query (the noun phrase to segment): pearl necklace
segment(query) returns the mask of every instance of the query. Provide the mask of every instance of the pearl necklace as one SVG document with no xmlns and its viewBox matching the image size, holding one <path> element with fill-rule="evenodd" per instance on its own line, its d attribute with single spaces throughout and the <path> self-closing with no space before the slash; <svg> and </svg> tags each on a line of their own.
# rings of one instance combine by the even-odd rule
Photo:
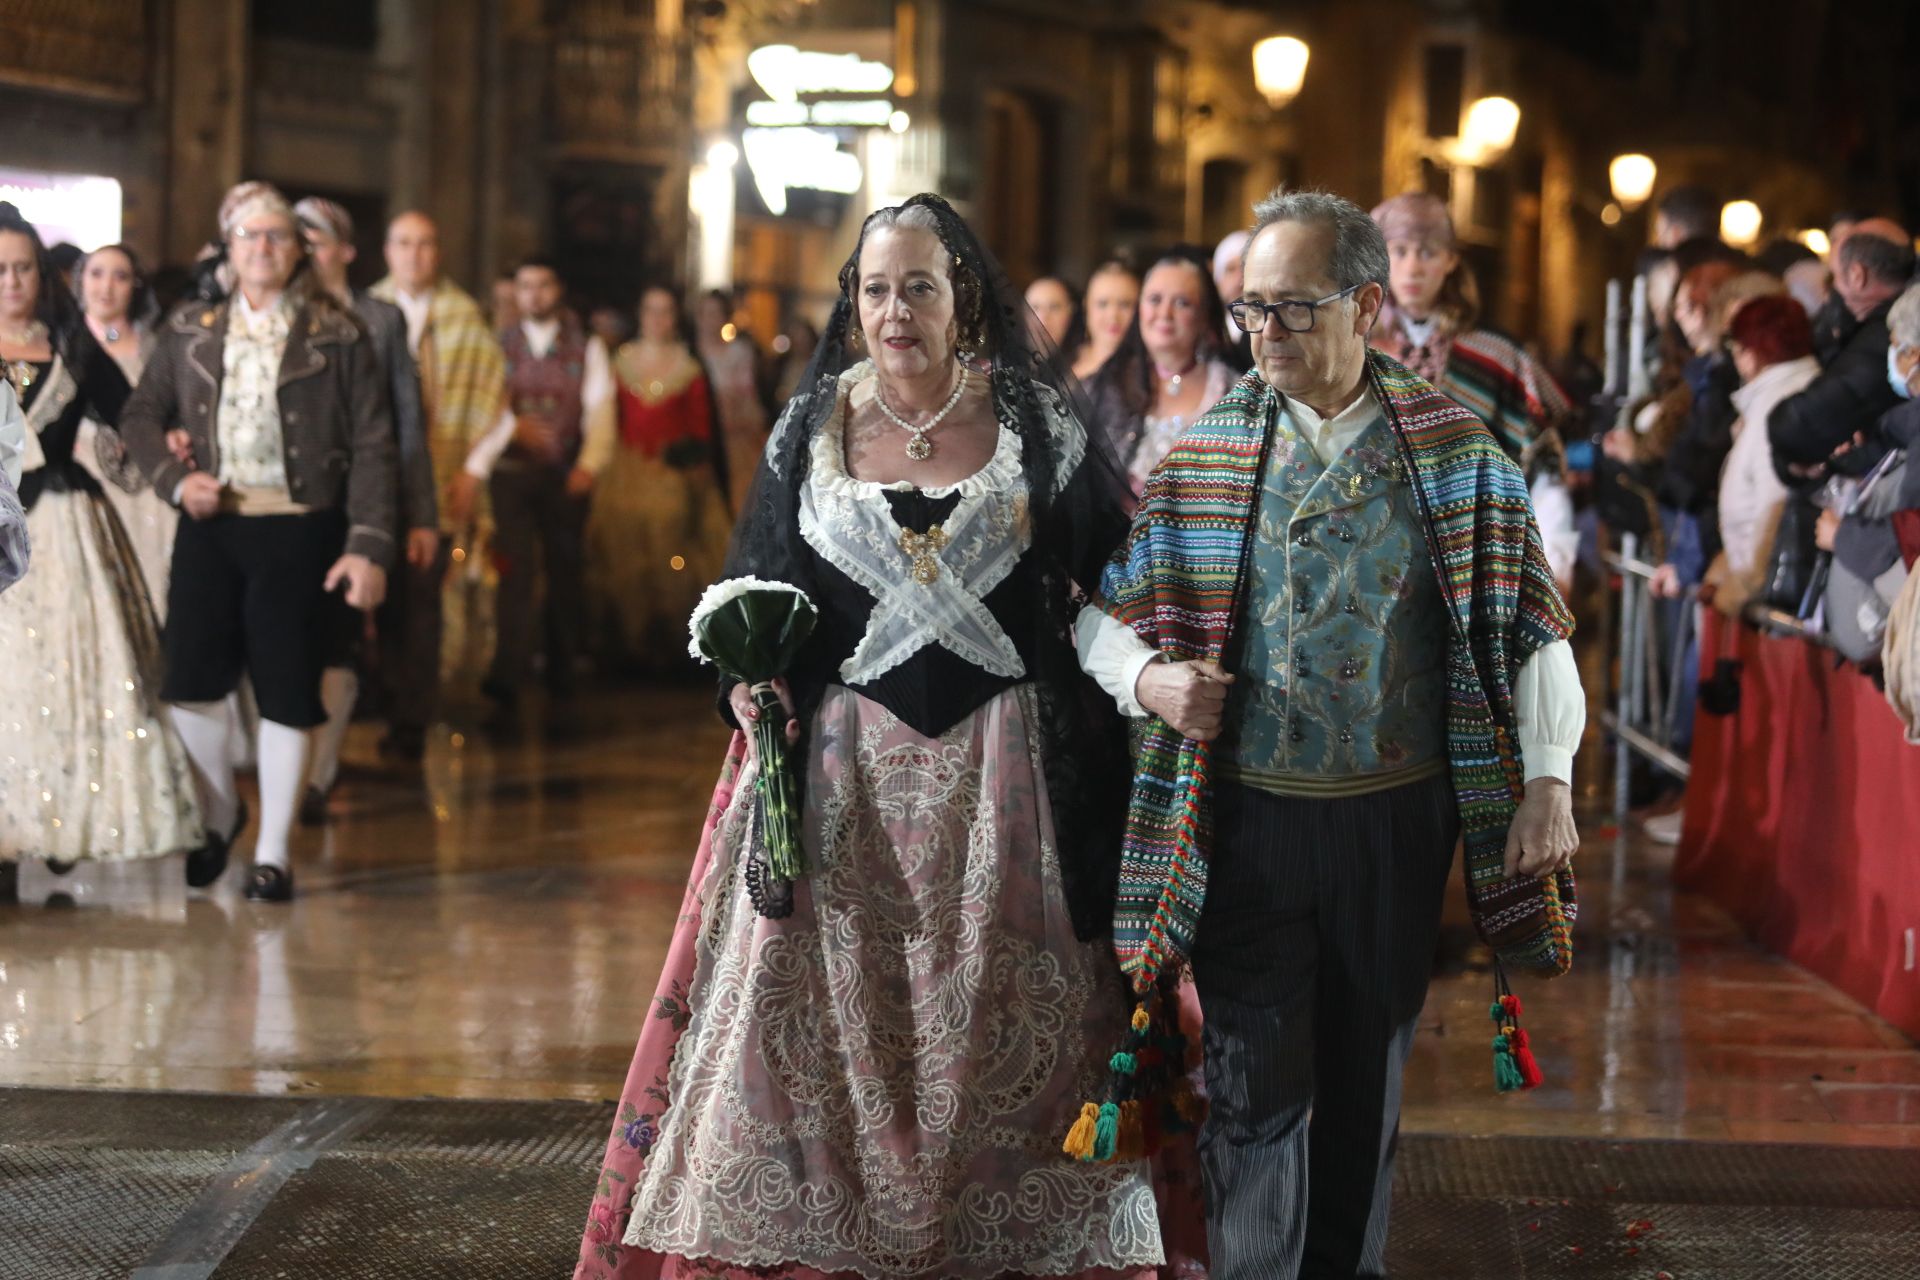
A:
<svg viewBox="0 0 1920 1280">
<path fill-rule="evenodd" d="M 29 322 L 25 328 L 1 336 L 11 345 L 24 346 L 32 346 L 37 344 L 47 336 L 47 328 L 43 321 L 36 319 Z"/>
<path fill-rule="evenodd" d="M 918 462 L 932 457 L 934 446 L 928 435 L 957 405 L 967 384 L 966 370 L 962 367 L 958 371 L 955 387 L 945 405 L 927 421 L 917 426 L 909 422 L 887 403 L 880 383 L 876 380 L 875 399 L 884 415 L 896 425 L 909 433 L 910 437 L 905 447 L 906 456 Z"/>
</svg>

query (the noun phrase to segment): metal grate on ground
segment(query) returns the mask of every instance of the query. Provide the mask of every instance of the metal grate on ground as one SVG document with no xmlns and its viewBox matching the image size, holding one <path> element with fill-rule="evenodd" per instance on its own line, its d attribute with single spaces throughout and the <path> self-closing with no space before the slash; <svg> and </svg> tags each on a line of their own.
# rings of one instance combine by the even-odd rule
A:
<svg viewBox="0 0 1920 1280">
<path fill-rule="evenodd" d="M 302 1099 L 18 1089 L 0 1091 L 0 1280 L 79 1280 L 96 1277 L 238 1280 L 516 1280 L 569 1274 L 613 1113 L 609 1104 Z M 1533 1277 L 1651 1280 L 1663 1271 L 1677 1280 L 1920 1280 L 1920 1151 L 1722 1143 L 1413 1136 L 1401 1140 L 1390 1270 L 1400 1280 L 1526 1280 Z M 251 1199 L 220 1198 L 219 1188 L 249 1184 L 248 1160 L 279 1161 L 280 1178 Z"/>
</svg>

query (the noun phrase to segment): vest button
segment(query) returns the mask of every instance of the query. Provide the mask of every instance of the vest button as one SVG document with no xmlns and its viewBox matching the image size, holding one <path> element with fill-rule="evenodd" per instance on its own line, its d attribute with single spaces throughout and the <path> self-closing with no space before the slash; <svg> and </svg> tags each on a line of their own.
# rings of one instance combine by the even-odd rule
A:
<svg viewBox="0 0 1920 1280">
<path fill-rule="evenodd" d="M 1342 664 L 1341 671 L 1342 676 L 1349 679 L 1355 678 L 1358 673 L 1358 666 L 1356 662 L 1349 660 Z"/>
<path fill-rule="evenodd" d="M 1310 547 L 1312 544 L 1311 535 L 1304 530 L 1297 535 L 1296 541 L 1298 546 L 1305 547 Z"/>
<path fill-rule="evenodd" d="M 1352 743 L 1353 739 L 1353 735 L 1350 729 L 1342 730 L 1339 736 L 1339 741 L 1344 745 L 1348 745 Z"/>
</svg>

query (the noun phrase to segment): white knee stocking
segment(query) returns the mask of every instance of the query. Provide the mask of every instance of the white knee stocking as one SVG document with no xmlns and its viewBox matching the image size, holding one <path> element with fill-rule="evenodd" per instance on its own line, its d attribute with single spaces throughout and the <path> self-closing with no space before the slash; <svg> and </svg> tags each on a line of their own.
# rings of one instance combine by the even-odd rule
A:
<svg viewBox="0 0 1920 1280">
<path fill-rule="evenodd" d="M 225 702 L 176 703 L 169 707 L 170 718 L 184 745 L 192 765 L 204 821 L 210 833 L 226 836 L 230 833 L 238 813 L 238 797 L 234 782 L 232 736 L 234 723 Z"/>
<path fill-rule="evenodd" d="M 308 731 L 264 719 L 260 721 L 257 748 L 257 771 L 260 793 L 259 829 L 254 855 L 255 863 L 285 868 L 288 864 L 288 839 L 296 813 L 306 766 Z"/>
</svg>

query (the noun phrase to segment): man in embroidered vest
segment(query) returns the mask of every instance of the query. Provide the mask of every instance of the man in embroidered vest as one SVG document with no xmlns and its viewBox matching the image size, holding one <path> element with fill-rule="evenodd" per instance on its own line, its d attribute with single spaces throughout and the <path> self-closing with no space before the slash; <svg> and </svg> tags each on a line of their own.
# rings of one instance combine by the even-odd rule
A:
<svg viewBox="0 0 1920 1280">
<path fill-rule="evenodd" d="M 464 471 L 475 479 L 488 479 L 496 527 L 495 544 L 499 569 L 496 652 L 483 690 L 500 704 L 499 727 L 510 729 L 517 725 L 521 689 L 531 668 L 536 621 L 544 627 L 545 683 L 556 700 L 572 694 L 578 632 L 583 624 L 583 538 L 587 498 L 594 472 L 581 461 L 583 439 L 611 433 L 615 396 L 607 348 L 563 305 L 564 287 L 556 265 L 542 258 L 528 258 L 513 273 L 518 321 L 499 335 L 506 363 L 508 403 L 496 428 L 469 453 Z M 536 610 L 536 581 L 545 579 L 544 603 Z"/>
<path fill-rule="evenodd" d="M 444 531 L 432 564 L 397 575 L 390 600 L 377 619 L 388 688 L 390 732 L 382 748 L 406 760 L 422 757 L 426 728 L 437 711 L 444 616 L 442 592 L 454 547 L 471 531 L 477 483 L 463 468 L 470 450 L 496 425 L 505 398 L 504 369 L 500 347 L 475 299 L 442 275 L 437 227 L 427 214 L 410 210 L 391 221 L 384 248 L 389 274 L 369 289 L 374 298 L 396 305 L 405 316 L 408 348 L 417 363 L 434 478 L 444 498 L 438 511 Z"/>
<path fill-rule="evenodd" d="M 1333 195 L 1295 191 L 1259 203 L 1233 318 L 1251 335 L 1255 369 L 1184 436 L 1150 478 L 1133 528 L 1076 627 L 1083 665 L 1129 714 L 1149 716 L 1138 755 L 1115 920 L 1115 948 L 1141 1002 L 1110 1095 L 1126 1152 L 1155 1033 L 1172 1017 L 1165 986 L 1190 961 L 1203 1010 L 1208 1112 L 1199 1133 L 1214 1278 L 1382 1276 L 1402 1073 L 1429 978 L 1453 847 L 1464 830 L 1470 905 L 1501 965 L 1564 972 L 1573 907 L 1570 771 L 1585 712 L 1566 638 L 1573 624 L 1545 561 L 1523 478 L 1481 422 L 1367 344 L 1390 271 L 1384 241 L 1365 210 Z M 1514 1005 L 1498 1006 L 1502 1086 L 1537 1081 Z M 1098 1160 L 1117 1145 L 1077 1134 L 1068 1150 Z"/>
</svg>

